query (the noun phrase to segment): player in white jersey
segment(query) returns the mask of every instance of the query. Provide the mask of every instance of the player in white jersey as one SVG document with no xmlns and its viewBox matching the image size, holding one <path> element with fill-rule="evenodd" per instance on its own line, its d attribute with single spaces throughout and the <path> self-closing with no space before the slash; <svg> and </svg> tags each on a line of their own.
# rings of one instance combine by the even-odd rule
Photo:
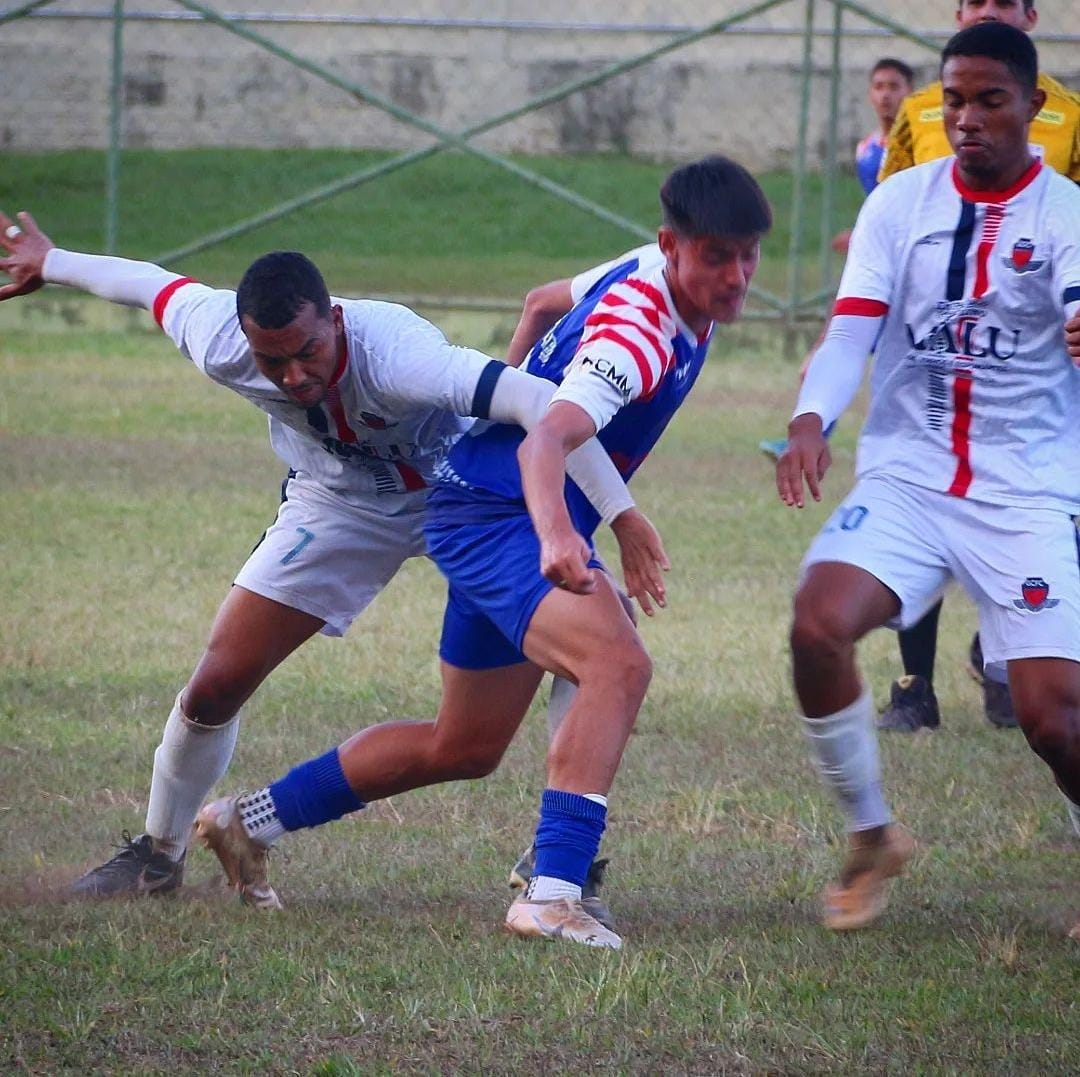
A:
<svg viewBox="0 0 1080 1077">
<path fill-rule="evenodd" d="M 911 837 L 893 823 L 881 791 L 871 696 L 858 678 L 854 644 L 878 625 L 904 627 L 917 621 L 952 579 L 961 583 L 977 605 L 986 662 L 1006 665 L 1019 722 L 1033 750 L 1048 764 L 1080 827 L 1080 569 L 1073 517 L 1080 511 L 1080 374 L 1061 329 L 1080 310 L 1080 190 L 1030 155 L 1026 129 L 1044 101 L 1036 86 L 1037 56 L 1027 34 L 999 23 L 985 23 L 957 33 L 942 51 L 945 123 L 956 156 L 909 169 L 878 186 L 860 213 L 830 328 L 811 366 L 789 429 L 791 446 L 777 464 L 777 487 L 785 504 L 802 506 L 804 478 L 815 498 L 829 457 L 822 429 L 851 402 L 876 339 L 870 410 L 859 444 L 856 485 L 810 547 L 795 602 L 792 642 L 795 687 L 812 753 L 846 815 L 851 847 L 839 880 L 825 894 L 825 924 L 836 929 L 861 928 L 884 910 L 886 879 L 900 873 L 914 846 Z"/>
<path fill-rule="evenodd" d="M 76 892 L 95 894 L 166 892 L 180 886 L 188 837 L 198 808 L 231 759 L 242 705 L 275 667 L 316 632 L 340 636 L 408 558 L 426 553 L 422 529 L 428 490 L 435 468 L 475 416 L 528 425 L 543 413 L 554 387 L 470 349 L 451 346 L 436 328 L 403 306 L 378 302 L 331 299 L 315 265 L 297 253 L 275 251 L 250 266 L 237 292 L 213 289 L 148 263 L 76 253 L 56 248 L 26 213 L 19 226 L 0 213 L 0 244 L 8 251 L 0 266 L 13 282 L 0 288 L 0 301 L 27 293 L 48 282 L 77 286 L 106 299 L 148 309 L 184 355 L 212 379 L 243 396 L 268 414 L 272 446 L 290 469 L 277 519 L 241 569 L 216 618 L 206 650 L 171 711 L 155 759 L 145 834 L 125 839 L 119 854 L 75 883 Z M 606 520 L 620 514 L 621 541 L 631 542 L 639 515 L 605 452 L 594 441 L 573 465 Z M 632 594 L 650 585 L 630 579 Z"/>
</svg>

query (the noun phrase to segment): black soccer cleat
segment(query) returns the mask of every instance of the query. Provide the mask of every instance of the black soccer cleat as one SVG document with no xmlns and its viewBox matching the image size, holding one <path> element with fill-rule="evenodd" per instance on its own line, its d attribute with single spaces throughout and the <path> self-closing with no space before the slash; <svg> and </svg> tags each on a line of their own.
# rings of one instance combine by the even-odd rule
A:
<svg viewBox="0 0 1080 1077">
<path fill-rule="evenodd" d="M 1015 716 L 1010 691 L 1007 684 L 996 681 L 985 675 L 980 637 L 977 632 L 973 637 L 969 652 L 969 672 L 982 689 L 985 716 L 990 723 L 999 728 L 1018 728 L 1019 724 Z"/>
<path fill-rule="evenodd" d="M 933 730 L 941 724 L 938 703 L 932 687 L 923 677 L 916 675 L 905 675 L 891 685 L 890 703 L 880 715 L 877 724 L 879 730 L 903 732 L 916 732 L 922 729 Z"/>
<path fill-rule="evenodd" d="M 119 852 L 103 864 L 87 872 L 72 884 L 71 892 L 78 895 L 96 897 L 159 895 L 174 891 L 182 885 L 185 856 L 174 862 L 167 854 L 154 850 L 152 837 L 147 833 L 134 838 L 126 830 L 122 832 L 122 844 L 115 846 Z"/>
</svg>

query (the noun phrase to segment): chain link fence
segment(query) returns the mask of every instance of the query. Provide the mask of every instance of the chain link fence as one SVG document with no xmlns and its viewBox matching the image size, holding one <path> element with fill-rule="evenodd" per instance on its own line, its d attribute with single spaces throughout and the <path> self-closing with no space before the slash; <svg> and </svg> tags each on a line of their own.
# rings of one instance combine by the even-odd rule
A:
<svg viewBox="0 0 1080 1077">
<path fill-rule="evenodd" d="M 460 2 L 448 17 L 434 1 L 402 0 L 390 14 L 381 5 L 332 1 L 218 8 L 200 0 L 140 0 L 95 6 L 93 0 L 33 0 L 0 13 L 0 89 L 6 103 L 0 138 L 6 151 L 105 150 L 104 247 L 115 250 L 129 206 L 122 183 L 126 151 L 205 147 L 392 151 L 316 182 L 297 184 L 295 151 L 259 201 L 231 197 L 232 220 L 151 253 L 170 265 L 304 211 L 332 215 L 342 194 L 394 176 L 449 151 L 482 166 L 508 185 L 524 183 L 603 223 L 602 234 L 630 246 L 654 235 L 655 217 L 619 208 L 618 200 L 576 186 L 572 163 L 578 154 L 668 163 L 719 151 L 735 157 L 766 179 L 779 219 L 749 313 L 793 327 L 819 319 L 835 285 L 836 264 L 828 240 L 852 219 L 860 198 L 851 168 L 854 145 L 875 123 L 865 99 L 868 71 L 881 55 L 902 57 L 924 81 L 936 76 L 936 54 L 955 16 L 950 0 L 911 0 L 900 24 L 887 0 L 728 0 L 706 3 L 595 0 L 585 18 L 537 15 L 535 4 Z M 1068 83 L 1080 84 L 1080 41 L 1060 11 L 1045 13 L 1038 35 L 1043 66 Z M 555 178 L 529 155 L 554 155 L 572 162 Z M 474 278 L 469 301 L 484 302 L 485 286 Z"/>
</svg>

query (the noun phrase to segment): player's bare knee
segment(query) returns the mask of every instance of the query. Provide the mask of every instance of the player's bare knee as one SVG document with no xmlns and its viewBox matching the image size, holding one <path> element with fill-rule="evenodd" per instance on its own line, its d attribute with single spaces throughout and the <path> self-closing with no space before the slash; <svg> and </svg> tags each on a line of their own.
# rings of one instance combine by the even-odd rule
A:
<svg viewBox="0 0 1080 1077">
<path fill-rule="evenodd" d="M 191 680 L 182 697 L 181 710 L 186 718 L 199 725 L 212 726 L 224 725 L 236 715 L 247 696 L 238 694 L 226 685 L 203 678 Z"/>
<path fill-rule="evenodd" d="M 797 599 L 790 634 L 791 650 L 796 660 L 815 665 L 834 665 L 851 652 L 854 646 L 854 637 L 844 620 L 833 610 L 819 603 L 801 602 Z"/>
</svg>

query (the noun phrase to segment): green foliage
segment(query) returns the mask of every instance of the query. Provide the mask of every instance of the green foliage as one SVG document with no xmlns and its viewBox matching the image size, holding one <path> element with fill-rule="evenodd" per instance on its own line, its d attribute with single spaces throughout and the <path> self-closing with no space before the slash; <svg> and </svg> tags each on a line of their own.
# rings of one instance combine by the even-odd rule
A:
<svg viewBox="0 0 1080 1077">
<path fill-rule="evenodd" d="M 944 728 L 928 737 L 882 739 L 889 792 L 922 848 L 879 928 L 852 936 L 829 935 L 816 922 L 816 896 L 840 861 L 839 822 L 807 763 L 788 683 L 785 630 L 800 555 L 851 477 L 855 417 L 841 423 L 826 504 L 795 513 L 780 506 L 757 439 L 781 433 L 795 378 L 767 337 L 723 330 L 698 388 L 635 483 L 638 500 L 662 529 L 672 561 L 669 609 L 641 628 L 656 664 L 655 680 L 614 790 L 605 853 L 613 858 L 607 893 L 627 939 L 621 955 L 511 939 L 498 930 L 508 897 L 504 879 L 534 825 L 546 735 L 542 714 L 531 715 L 501 768 L 487 781 L 423 790 L 286 841 L 272 868 L 288 908 L 280 917 L 239 908 L 202 849 L 190 854 L 187 887 L 176 899 L 98 904 L 64 901 L 63 884 L 108 853 L 121 828 L 140 830 L 153 751 L 173 696 L 190 672 L 229 580 L 274 512 L 282 467 L 268 449 L 261 415 L 206 381 L 161 338 L 143 334 L 6 332 L 0 342 L 0 595 L 0 1071 L 50 1073 L 508 1073 L 586 1070 L 634 1073 L 1073 1073 L 1080 1034 L 1077 950 L 1062 934 L 1077 917 L 1077 851 L 1048 773 L 1017 735 L 989 729 L 961 662 L 974 618 L 963 599 L 945 604 L 938 682 Z M 438 696 L 436 650 L 443 586 L 429 564 L 412 563 L 340 642 L 317 637 L 275 674 L 250 702 L 226 791 L 259 785 L 374 720 L 431 714 Z M 879 633 L 862 648 L 863 669 L 881 700 L 897 665 L 893 638 Z M 474 340 L 498 335 L 476 321 Z"/>
<path fill-rule="evenodd" d="M 300 249 L 314 260 L 340 292 L 518 297 L 538 282 L 577 271 L 637 244 L 639 239 L 555 198 L 507 172 L 462 153 L 443 153 L 307 208 L 170 266 L 210 282 L 232 286 L 253 257 L 269 249 Z M 153 258 L 391 157 L 378 151 L 295 150 L 126 150 L 122 159 L 119 253 L 132 257 Z M 99 251 L 104 241 L 104 156 L 99 152 L 6 154 L 0 176 L 0 209 L 29 209 L 59 244 L 81 250 Z M 651 230 L 659 223 L 658 186 L 672 165 L 600 156 L 515 158 L 520 163 Z M 792 191 L 791 175 L 773 172 L 760 179 L 776 210 L 776 227 L 766 241 L 759 283 L 778 293 L 786 289 Z M 821 209 L 821 182 L 813 176 L 808 184 L 803 253 L 808 285 L 816 288 Z M 843 177 L 838 189 L 836 228 L 853 222 L 861 196 L 853 178 Z"/>
</svg>

